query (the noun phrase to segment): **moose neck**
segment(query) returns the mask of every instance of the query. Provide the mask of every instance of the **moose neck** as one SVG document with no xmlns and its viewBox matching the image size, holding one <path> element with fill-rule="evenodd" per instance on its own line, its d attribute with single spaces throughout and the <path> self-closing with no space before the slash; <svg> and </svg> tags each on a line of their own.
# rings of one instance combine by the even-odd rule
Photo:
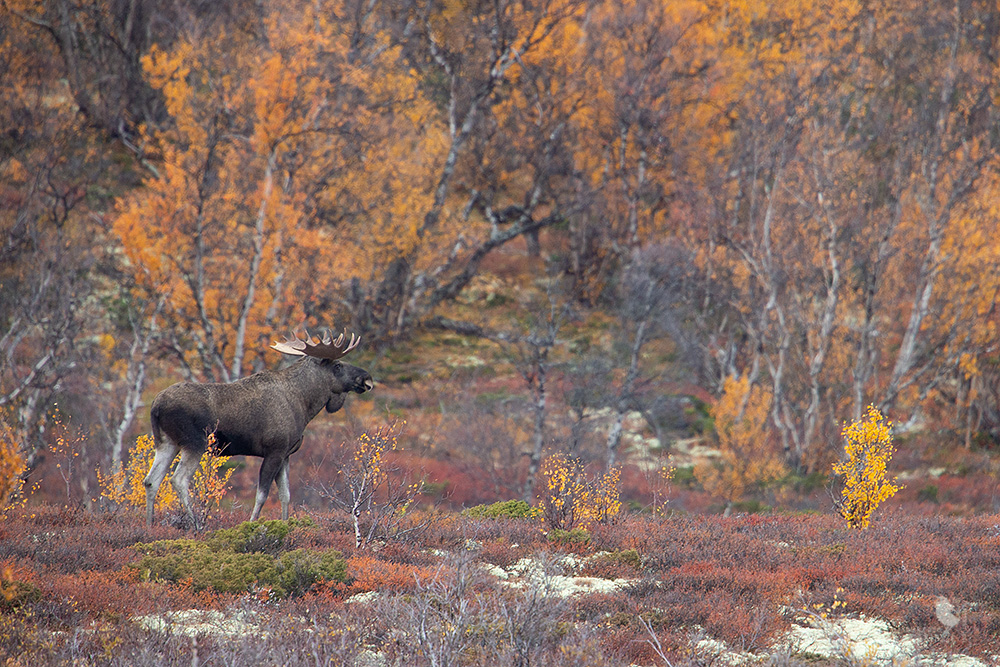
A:
<svg viewBox="0 0 1000 667">
<path fill-rule="evenodd" d="M 332 383 L 332 369 L 321 360 L 310 357 L 305 358 L 278 372 L 283 374 L 289 386 L 289 390 L 300 395 L 309 420 L 316 416 L 325 405 L 330 396 Z"/>
</svg>

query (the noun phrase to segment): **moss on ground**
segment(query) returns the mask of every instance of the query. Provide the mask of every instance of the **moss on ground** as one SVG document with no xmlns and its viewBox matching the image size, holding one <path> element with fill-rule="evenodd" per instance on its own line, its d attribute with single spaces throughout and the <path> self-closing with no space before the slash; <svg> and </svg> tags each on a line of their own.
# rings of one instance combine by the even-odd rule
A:
<svg viewBox="0 0 1000 667">
<path fill-rule="evenodd" d="M 189 581 L 196 592 L 208 589 L 223 593 L 242 593 L 256 588 L 269 588 L 274 595 L 281 597 L 300 595 L 321 581 L 346 581 L 346 565 L 339 552 L 334 550 L 284 549 L 285 541 L 292 529 L 313 525 L 309 520 L 246 522 L 230 529 L 216 531 L 203 539 L 186 539 L 166 540 L 145 544 L 137 544 L 134 548 L 145 555 L 136 567 L 143 580 L 178 582 Z"/>
</svg>

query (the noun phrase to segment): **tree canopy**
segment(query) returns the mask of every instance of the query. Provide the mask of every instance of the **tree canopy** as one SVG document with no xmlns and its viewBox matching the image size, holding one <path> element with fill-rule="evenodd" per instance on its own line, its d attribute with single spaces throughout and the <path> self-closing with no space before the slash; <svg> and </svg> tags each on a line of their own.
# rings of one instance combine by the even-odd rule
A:
<svg viewBox="0 0 1000 667">
<path fill-rule="evenodd" d="M 687 0 L 318 0 L 309 3 L 175 0 L 3 0 L 0 10 L 0 110 L 5 128 L 0 147 L 0 409 L 19 432 L 34 439 L 53 396 L 88 402 L 109 434 L 129 418 L 150 355 L 170 360 L 193 379 L 231 380 L 264 367 L 262 352 L 276 331 L 337 321 L 384 342 L 410 334 L 462 294 L 491 253 L 515 241 L 570 283 L 573 301 L 599 309 L 644 248 L 676 248 L 657 330 L 683 349 L 688 378 L 718 396 L 735 378 L 769 396 L 766 424 L 793 467 L 810 471 L 828 460 L 827 442 L 871 403 L 900 414 L 899 423 L 928 420 L 966 434 L 999 427 L 996 306 L 1000 286 L 998 186 L 1000 11 L 994 2 Z M 539 245 L 543 229 L 559 238 L 551 248 Z M 101 390 L 80 391 L 85 377 Z"/>
</svg>

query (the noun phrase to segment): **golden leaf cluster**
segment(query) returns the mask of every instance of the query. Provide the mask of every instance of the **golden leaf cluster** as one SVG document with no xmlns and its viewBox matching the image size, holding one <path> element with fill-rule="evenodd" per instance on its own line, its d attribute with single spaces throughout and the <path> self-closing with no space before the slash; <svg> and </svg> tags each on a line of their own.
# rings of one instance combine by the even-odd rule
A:
<svg viewBox="0 0 1000 667">
<path fill-rule="evenodd" d="M 370 483 L 381 478 L 384 473 L 384 457 L 387 452 L 396 451 L 398 447 L 398 434 L 387 426 L 378 428 L 371 434 L 367 431 L 363 432 L 356 440 L 356 448 L 353 455 L 353 466 L 342 468 L 340 473 L 345 474 L 353 472 L 355 476 L 359 475 Z"/>
<path fill-rule="evenodd" d="M 863 530 L 869 528 L 871 516 L 881 503 L 890 498 L 902 487 L 886 478 L 886 470 L 894 452 L 891 433 L 892 422 L 885 421 L 879 409 L 871 404 L 861 419 L 854 421 L 842 430 L 845 441 L 845 458 L 833 465 L 833 472 L 843 478 L 841 496 L 836 503 L 836 508 L 842 517 L 846 519 L 850 527 Z"/>
<path fill-rule="evenodd" d="M 222 455 L 214 433 L 208 435 L 207 452 L 201 459 L 192 481 L 192 490 L 194 498 L 203 506 L 207 517 L 208 513 L 213 509 L 218 510 L 225 495 L 229 488 L 229 481 L 235 469 L 226 465 L 230 457 Z"/>
<path fill-rule="evenodd" d="M 98 467 L 97 478 L 102 497 L 118 507 L 144 508 L 146 501 L 146 491 L 143 481 L 153 462 L 155 454 L 155 446 L 153 438 L 146 434 L 138 436 L 134 445 L 129 451 L 127 463 L 107 476 Z M 172 486 L 168 482 L 160 485 L 155 504 L 157 511 L 177 506 L 177 498 Z"/>
<path fill-rule="evenodd" d="M 144 434 L 138 437 L 134 445 L 129 451 L 127 463 L 107 476 L 98 468 L 97 475 L 101 498 L 111 502 L 115 507 L 146 508 L 146 489 L 143 482 L 153 462 L 155 455 L 155 443 L 151 436 Z M 235 469 L 225 467 L 230 457 L 220 455 L 214 433 L 209 435 L 207 452 L 202 458 L 192 480 L 192 495 L 208 511 L 213 507 L 218 508 L 228 488 L 229 481 Z M 178 500 L 168 475 L 159 488 L 154 507 L 159 511 L 178 507 Z"/>
<path fill-rule="evenodd" d="M 748 377 L 744 375 L 738 378 L 730 377 L 725 381 L 723 393 L 713 410 L 720 454 L 719 462 L 704 462 L 695 467 L 694 474 L 705 489 L 731 503 L 742 500 L 750 490 L 760 487 L 782 476 L 787 471 L 781 455 L 771 438 L 766 424 L 771 406 L 771 394 L 763 387 L 751 385 Z"/>
<path fill-rule="evenodd" d="M 574 528 L 587 528 L 595 522 L 607 523 L 621 512 L 620 489 L 620 469 L 614 468 L 594 478 L 588 476 L 581 460 L 557 454 L 544 459 L 540 468 L 540 501 L 541 517 L 551 529 L 570 530 Z"/>
</svg>

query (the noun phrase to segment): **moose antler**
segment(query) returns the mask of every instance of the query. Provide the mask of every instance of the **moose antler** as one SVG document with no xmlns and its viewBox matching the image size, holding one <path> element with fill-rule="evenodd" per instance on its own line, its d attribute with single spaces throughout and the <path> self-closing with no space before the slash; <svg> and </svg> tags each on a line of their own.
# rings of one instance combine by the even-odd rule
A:
<svg viewBox="0 0 1000 667">
<path fill-rule="evenodd" d="M 283 353 L 300 356 L 310 356 L 323 359 L 335 360 L 344 356 L 358 345 L 361 339 L 353 333 L 350 334 L 350 339 L 345 346 L 346 329 L 334 340 L 328 330 L 319 341 L 314 341 L 306 330 L 306 339 L 301 339 L 294 335 L 282 342 L 274 342 L 271 347 Z"/>
</svg>

